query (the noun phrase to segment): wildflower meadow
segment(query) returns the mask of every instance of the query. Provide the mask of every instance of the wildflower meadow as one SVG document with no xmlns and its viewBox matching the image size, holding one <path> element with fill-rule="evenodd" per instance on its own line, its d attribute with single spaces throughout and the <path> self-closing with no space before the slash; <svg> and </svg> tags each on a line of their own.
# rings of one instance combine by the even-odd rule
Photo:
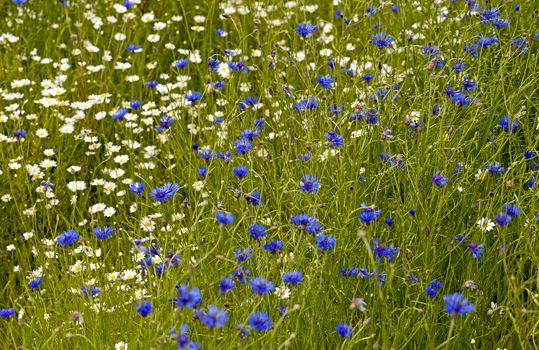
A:
<svg viewBox="0 0 539 350">
<path fill-rule="evenodd" d="M 310 1 L 240 0 L 2 0 L 0 6 L 0 349 L 389 349 L 539 349 L 539 2 L 532 0 L 314 0 Z"/>
</svg>

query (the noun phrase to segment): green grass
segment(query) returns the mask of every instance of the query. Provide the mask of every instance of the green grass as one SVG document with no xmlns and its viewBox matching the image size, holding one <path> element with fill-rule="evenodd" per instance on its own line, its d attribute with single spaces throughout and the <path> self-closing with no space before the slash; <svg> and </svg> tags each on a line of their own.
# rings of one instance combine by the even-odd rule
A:
<svg viewBox="0 0 539 350">
<path fill-rule="evenodd" d="M 55 1 L 31 0 L 18 7 L 7 0 L 0 5 L 0 85 L 1 91 L 0 152 L 0 308 L 15 308 L 18 314 L 0 322 L 2 349 L 112 349 L 122 340 L 132 349 L 170 349 L 178 347 L 168 330 L 189 324 L 188 337 L 206 349 L 260 348 L 265 349 L 497 349 L 536 349 L 539 345 L 539 259 L 537 186 L 530 187 L 527 180 L 538 177 L 533 162 L 524 158 L 525 149 L 537 153 L 539 90 L 537 4 L 533 1 L 510 2 L 478 3 L 486 8 L 499 7 L 499 17 L 510 21 L 505 29 L 481 22 L 464 1 L 396 1 L 398 12 L 391 12 L 391 4 L 359 1 L 296 3 L 245 1 L 223 18 L 224 1 L 145 1 L 118 15 L 111 0 L 73 1 L 66 7 Z M 220 296 L 219 281 L 236 270 L 235 248 L 250 248 L 253 256 L 242 263 L 252 277 L 264 277 L 280 288 L 284 271 L 300 270 L 305 277 L 284 300 L 272 292 L 261 297 L 236 279 L 236 288 Z M 187 308 L 176 309 L 168 300 L 177 297 L 177 283 L 200 288 L 203 308 L 213 304 L 226 310 L 229 318 L 223 328 L 210 330 Z M 180 263 L 158 276 L 153 265 L 144 274 L 137 258 L 136 239 L 156 248 L 161 261 L 168 252 L 180 256 Z M 315 238 L 291 223 L 291 216 L 303 212 L 318 219 L 325 232 L 337 238 L 335 246 L 325 251 L 317 248 Z M 222 79 L 206 65 L 211 57 L 227 63 L 226 49 L 242 51 L 230 61 L 242 59 L 250 69 L 245 74 L 231 70 L 229 79 Z M 493 220 L 505 203 L 516 203 L 523 211 L 506 225 L 484 233 L 475 222 L 484 217 Z M 474 306 L 473 312 L 453 318 L 444 311 L 443 295 L 461 292 Z M 250 331 L 244 340 L 237 329 L 254 311 L 264 311 L 272 318 L 272 328 L 265 332 Z M 234 151 L 234 141 L 260 117 L 266 121 L 247 154 Z M 458 106 L 443 91 L 449 86 L 461 91 L 464 77 L 476 83 L 468 105 Z M 148 196 L 150 189 L 174 181 L 182 187 L 173 197 L 159 204 Z M 377 261 L 370 247 L 377 236 L 381 245 L 401 248 L 392 261 Z M 114 120 L 110 114 L 136 98 L 146 107 L 131 111 L 134 120 Z M 47 80 L 65 89 L 54 106 L 41 105 Z M 498 44 L 478 49 L 476 59 L 463 49 L 478 40 L 479 34 L 498 37 Z M 340 276 L 339 269 L 352 266 L 385 275 L 385 279 Z M 379 218 L 368 225 L 358 220 L 362 202 L 382 210 Z M 321 187 L 312 194 L 301 192 L 298 185 L 305 173 L 317 176 Z M 219 152 L 231 151 L 230 158 L 204 160 L 193 149 L 193 144 Z M 81 235 L 74 246 L 62 247 L 54 239 L 70 228 Z M 378 31 L 392 35 L 395 45 L 380 50 L 370 41 Z M 424 44 L 435 44 L 444 65 L 438 69 L 423 52 Z M 320 25 L 314 33 L 302 39 L 294 30 L 301 21 Z M 352 114 L 377 109 L 377 124 L 353 120 Z M 110 238 L 99 241 L 92 233 L 94 227 L 107 225 L 116 229 Z M 258 242 L 249 236 L 248 227 L 263 222 L 268 233 Z M 313 96 L 318 108 L 298 113 L 291 105 Z M 220 209 L 234 214 L 236 221 L 223 227 L 213 217 Z M 109 281 L 109 273 L 136 269 L 136 279 Z M 154 310 L 145 318 L 136 313 L 136 303 L 141 300 L 151 301 Z M 344 138 L 342 147 L 332 147 L 323 135 L 333 129 Z M 237 104 L 247 96 L 257 96 L 261 107 L 241 110 Z M 97 202 L 116 209 L 111 218 L 88 210 Z M 274 255 L 262 249 L 263 243 L 281 239 L 285 247 Z M 334 327 L 342 321 L 354 327 L 351 338 L 341 338 Z M 154 130 L 163 114 L 175 118 L 164 134 Z M 431 299 L 424 290 L 433 277 L 444 285 Z M 518 122 L 518 128 L 507 132 L 497 124 L 504 115 Z M 28 274 L 42 268 L 42 285 L 32 290 Z M 92 283 L 102 290 L 94 298 L 82 296 L 81 287 Z M 335 81 L 330 91 L 315 82 L 318 75 L 331 75 Z M 484 243 L 483 256 L 474 260 L 466 244 Z M 188 89 L 204 93 L 197 103 L 183 104 Z M 140 197 L 128 191 L 129 182 L 144 182 L 145 191 Z M 54 159 L 56 167 L 38 169 L 33 177 L 26 168 Z M 141 219 L 153 215 L 156 227 L 150 234 L 142 229 Z M 78 105 L 100 94 L 107 100 L 83 110 Z M 244 197 L 255 191 L 262 194 L 263 204 L 254 207 Z M 484 171 L 488 162 L 499 162 L 505 171 L 497 175 Z M 526 39 L 527 52 L 520 55 L 512 42 L 517 36 Z M 438 188 L 430 179 L 439 170 L 450 182 Z M 243 164 L 250 170 L 242 180 L 234 176 L 232 169 Z M 74 193 L 67 187 L 71 181 L 83 181 L 87 188 Z M 366 301 L 365 312 L 350 306 L 354 297 Z M 406 121 L 411 112 L 420 113 L 418 129 Z M 201 33 L 192 29 L 197 15 L 205 17 Z M 173 86 L 151 89 L 143 83 L 153 80 Z M 338 8 L 353 22 L 347 25 L 333 13 Z M 467 63 L 460 74 L 450 67 L 459 59 Z M 171 65 L 180 58 L 191 58 L 182 70 Z M 222 90 L 206 89 L 216 80 L 226 80 Z M 54 197 L 45 195 L 43 181 L 51 181 Z M 141 53 L 126 52 L 127 44 L 140 44 Z M 13 138 L 12 131 L 26 129 L 27 137 Z M 113 158 L 126 154 L 130 159 L 120 166 Z M 28 78 L 30 85 L 16 88 L 12 83 Z M 378 89 L 387 89 L 386 99 L 375 99 Z M 374 4 L 377 12 L 369 18 L 364 10 Z M 151 12 L 155 19 L 145 24 L 141 15 Z M 204 180 L 196 172 L 201 165 L 208 168 Z M 343 111 L 334 116 L 331 106 L 343 104 Z M 289 308 L 284 318 L 276 311 L 279 305 Z M 132 65 L 124 71 L 113 68 L 120 62 Z M 456 242 L 454 235 L 469 235 L 469 241 Z M 115 168 L 125 171 L 118 179 L 110 176 Z M 107 193 L 100 180 L 117 186 Z M 150 43 L 147 36 L 158 33 L 161 40 Z M 219 27 L 228 34 L 225 38 L 213 34 Z M 193 185 L 202 179 L 205 187 L 198 192 Z M 353 77 L 340 72 L 341 68 L 354 69 Z M 380 153 L 392 153 L 387 163 L 380 159 Z M 40 128 L 47 129 L 48 137 L 37 137 Z M 197 51 L 201 59 L 198 63 L 188 54 Z M 391 228 L 383 222 L 386 216 L 394 219 Z M 73 265 L 81 264 L 86 270 L 73 272 Z M 362 80 L 365 73 L 374 75 L 369 83 Z M 312 14 L 302 6 L 318 5 Z M 125 34 L 125 41 L 116 40 L 116 33 Z M 90 72 L 88 66 L 101 66 L 101 70 Z M 160 21 L 166 26 L 158 31 L 154 26 Z M 61 132 L 72 123 L 73 133 Z M 19 39 L 10 43 L 6 32 Z M 390 165 L 404 159 L 404 167 Z M 309 152 L 309 161 L 297 159 Z M 211 122 L 222 115 L 223 124 Z M 11 101 L 9 93 L 21 93 Z M 447 19 L 436 22 L 443 12 Z M 412 284 L 409 273 L 419 280 Z"/>
</svg>

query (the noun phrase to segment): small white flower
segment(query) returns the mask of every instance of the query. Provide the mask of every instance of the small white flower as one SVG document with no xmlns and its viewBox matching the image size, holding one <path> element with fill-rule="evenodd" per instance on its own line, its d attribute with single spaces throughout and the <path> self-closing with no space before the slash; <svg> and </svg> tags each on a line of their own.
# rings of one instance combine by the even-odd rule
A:
<svg viewBox="0 0 539 350">
<path fill-rule="evenodd" d="M 479 220 L 478 220 L 476 224 L 478 225 L 480 230 L 483 232 L 488 232 L 493 230 L 495 226 L 495 225 L 491 219 L 487 218 L 484 217 Z"/>
<path fill-rule="evenodd" d="M 122 341 L 115 344 L 115 350 L 127 350 L 128 348 L 128 344 Z"/>
<path fill-rule="evenodd" d="M 113 216 L 116 212 L 115 208 L 111 207 L 107 207 L 103 212 L 103 213 L 105 217 L 109 217 Z"/>
<path fill-rule="evenodd" d="M 202 181 L 195 181 L 197 182 L 193 183 L 192 187 L 197 191 L 201 191 L 204 187 L 204 182 Z"/>
<path fill-rule="evenodd" d="M 276 288 L 274 292 L 275 295 L 281 299 L 288 299 L 290 296 L 290 289 L 284 285 L 281 286 Z"/>
<path fill-rule="evenodd" d="M 143 217 L 141 220 L 141 221 L 140 225 L 143 230 L 147 232 L 152 232 L 155 228 L 155 223 L 152 219 L 151 217 Z"/>
</svg>

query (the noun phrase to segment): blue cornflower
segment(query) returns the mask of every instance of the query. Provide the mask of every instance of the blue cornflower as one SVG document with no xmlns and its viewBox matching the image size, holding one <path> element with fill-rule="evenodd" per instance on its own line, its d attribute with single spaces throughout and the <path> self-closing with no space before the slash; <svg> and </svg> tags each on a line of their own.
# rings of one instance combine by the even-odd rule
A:
<svg viewBox="0 0 539 350">
<path fill-rule="evenodd" d="M 180 186 L 176 183 L 169 182 L 169 183 L 164 184 L 163 187 L 156 187 L 151 190 L 149 194 L 151 199 L 156 201 L 163 202 L 169 199 L 170 198 L 179 190 Z"/>
<path fill-rule="evenodd" d="M 252 204 L 253 206 L 257 206 L 261 204 L 263 204 L 263 202 L 261 194 L 259 192 L 253 191 L 252 193 L 244 196 L 244 197 L 248 203 Z"/>
<path fill-rule="evenodd" d="M 499 10 L 497 8 L 493 7 L 489 10 L 487 10 L 483 7 L 478 13 L 477 15 L 479 20 L 483 23 L 486 23 L 497 16 L 498 16 L 499 12 Z"/>
<path fill-rule="evenodd" d="M 435 297 L 438 291 L 438 289 L 442 288 L 442 283 L 434 279 L 432 279 L 430 283 L 427 285 L 426 290 L 426 294 L 431 298 Z"/>
<path fill-rule="evenodd" d="M 508 216 L 512 217 L 520 215 L 522 212 L 522 211 L 518 205 L 511 203 L 504 203 L 502 207 L 503 212 L 507 214 Z"/>
<path fill-rule="evenodd" d="M 234 251 L 234 257 L 238 262 L 242 262 L 247 260 L 252 256 L 252 252 L 251 249 L 247 248 L 242 249 L 240 248 L 236 248 Z"/>
<path fill-rule="evenodd" d="M 178 60 L 177 60 L 173 62 L 173 67 L 181 69 L 187 66 L 188 62 L 189 62 L 187 58 L 183 58 Z"/>
<path fill-rule="evenodd" d="M 366 82 L 370 82 L 374 77 L 375 76 L 371 73 L 367 73 L 367 74 L 362 75 L 361 79 Z"/>
<path fill-rule="evenodd" d="M 235 283 L 233 280 L 233 276 L 231 275 L 225 278 L 221 279 L 219 283 L 219 290 L 221 295 L 226 293 L 229 290 L 233 290 L 231 289 L 235 288 Z"/>
<path fill-rule="evenodd" d="M 440 171 L 438 171 L 431 177 L 431 181 L 436 185 L 439 187 L 441 187 L 445 185 L 449 182 L 449 179 L 446 177 L 440 174 Z"/>
<path fill-rule="evenodd" d="M 129 107 L 129 108 L 133 109 L 137 109 L 141 107 L 142 104 L 140 100 L 135 99 L 131 101 L 130 100 Z"/>
<path fill-rule="evenodd" d="M 153 307 L 151 303 L 148 301 L 143 301 L 136 304 L 136 312 L 140 314 L 141 316 L 145 317 L 149 315 L 152 311 Z"/>
<path fill-rule="evenodd" d="M 254 131 L 251 129 L 246 129 L 242 131 L 241 130 L 240 137 L 243 139 L 248 139 L 252 141 L 252 140 L 260 134 L 261 130 L 262 129 L 258 128 Z"/>
<path fill-rule="evenodd" d="M 480 258 L 483 251 L 484 245 L 484 243 L 480 244 L 472 243 L 468 243 L 467 246 L 474 259 L 475 257 L 476 259 Z"/>
<path fill-rule="evenodd" d="M 174 120 L 172 116 L 167 115 L 160 117 L 160 124 L 156 126 L 155 127 L 156 131 L 160 132 L 164 132 L 165 130 L 169 129 Z"/>
<path fill-rule="evenodd" d="M 216 70 L 219 64 L 219 60 L 213 57 L 211 57 L 208 61 L 207 65 L 209 65 L 207 66 L 213 70 Z"/>
<path fill-rule="evenodd" d="M 358 270 L 356 267 L 352 266 L 351 265 L 348 269 L 348 270 L 343 267 L 340 267 L 339 270 L 341 276 L 344 277 L 352 277 L 358 274 Z"/>
<path fill-rule="evenodd" d="M 266 243 L 261 247 L 265 250 L 271 253 L 271 254 L 275 254 L 278 250 L 282 249 L 284 246 L 283 242 L 279 240 L 272 240 L 271 242 L 267 243 Z"/>
<path fill-rule="evenodd" d="M 373 275 L 373 273 L 369 273 L 367 269 L 365 268 L 359 268 L 358 270 L 358 274 L 361 279 L 367 279 L 372 277 Z"/>
<path fill-rule="evenodd" d="M 299 271 L 290 271 L 292 272 L 287 272 L 283 274 L 282 278 L 284 283 L 288 284 L 295 285 L 299 283 L 303 280 L 303 275 L 304 274 Z"/>
<path fill-rule="evenodd" d="M 324 135 L 326 139 L 330 142 L 331 146 L 336 147 L 342 146 L 343 142 L 343 138 L 341 135 L 337 134 L 337 132 L 333 130 L 328 132 Z"/>
<path fill-rule="evenodd" d="M 215 219 L 221 224 L 226 225 L 231 224 L 233 223 L 235 218 L 233 214 L 229 213 L 221 212 L 223 211 L 219 211 L 215 213 Z"/>
<path fill-rule="evenodd" d="M 518 123 L 516 119 L 510 120 L 508 116 L 503 116 L 505 117 L 500 118 L 498 124 L 498 126 L 504 129 L 504 131 L 508 132 L 512 132 L 518 129 Z"/>
<path fill-rule="evenodd" d="M 251 279 L 250 278 L 248 275 L 250 272 L 250 270 L 248 269 L 243 270 L 243 265 L 239 265 L 235 270 L 234 273 L 234 277 L 236 277 L 240 282 L 240 283 L 244 284 Z"/>
<path fill-rule="evenodd" d="M 418 278 L 410 273 L 409 272 L 406 276 L 406 280 L 408 280 L 412 283 L 416 283 L 418 280 Z"/>
<path fill-rule="evenodd" d="M 462 294 L 458 293 L 452 294 L 443 296 L 445 303 L 445 311 L 452 317 L 454 317 L 471 312 L 474 308 L 474 304 L 470 304 L 467 298 L 464 298 Z"/>
<path fill-rule="evenodd" d="M 347 338 L 351 337 L 353 328 L 349 325 L 345 323 L 338 323 L 336 326 L 336 330 L 341 337 Z"/>
<path fill-rule="evenodd" d="M 377 219 L 380 215 L 381 214 L 381 210 L 377 210 L 372 207 L 368 207 L 364 204 L 366 203 L 362 203 L 360 204 L 361 208 L 359 212 L 359 219 L 363 222 L 368 224 L 373 221 Z"/>
<path fill-rule="evenodd" d="M 499 213 L 495 215 L 494 221 L 500 226 L 503 227 L 507 225 L 510 221 L 512 217 L 502 212 Z"/>
<path fill-rule="evenodd" d="M 266 231 L 265 227 L 261 224 L 251 224 L 249 228 L 249 232 L 251 235 L 251 236 L 257 240 L 262 237 L 266 235 L 267 232 Z"/>
<path fill-rule="evenodd" d="M 152 80 L 153 81 L 148 81 L 144 83 L 145 85 L 146 86 L 150 88 L 154 88 L 159 84 L 158 81 Z"/>
<path fill-rule="evenodd" d="M 143 183 L 139 182 L 133 182 L 135 183 L 131 183 L 128 188 L 130 192 L 139 195 L 144 191 L 145 186 Z"/>
<path fill-rule="evenodd" d="M 42 280 L 39 276 L 38 278 L 32 279 L 28 284 L 30 288 L 34 289 L 40 286 L 42 282 Z"/>
<path fill-rule="evenodd" d="M 374 254 L 377 261 L 380 262 L 382 257 L 387 259 L 390 263 L 393 260 L 394 256 L 398 254 L 400 248 L 395 248 L 393 244 L 392 244 L 388 247 L 384 247 L 379 245 L 378 237 L 373 239 L 374 244 L 375 245 L 370 247 Z"/>
<path fill-rule="evenodd" d="M 317 234 L 323 231 L 324 227 L 321 225 L 315 217 L 310 217 L 309 216 L 308 221 L 305 227 L 305 231 L 309 234 Z"/>
<path fill-rule="evenodd" d="M 327 90 L 332 90 L 332 84 L 334 81 L 335 80 L 329 75 L 326 76 L 317 76 L 316 80 L 317 84 L 318 84 Z"/>
<path fill-rule="evenodd" d="M 257 118 L 254 122 L 254 124 L 253 122 L 254 127 L 258 128 L 262 128 L 264 126 L 265 122 L 264 118 Z"/>
<path fill-rule="evenodd" d="M 88 285 L 90 286 L 83 286 L 81 289 L 82 293 L 86 296 L 90 296 L 93 297 L 100 292 L 100 289 L 97 287 L 93 285 Z"/>
<path fill-rule="evenodd" d="M 4 309 L 0 309 L 0 317 L 6 320 L 10 317 L 16 314 L 16 310 L 13 308 L 8 308 Z"/>
<path fill-rule="evenodd" d="M 204 313 L 203 308 L 199 309 L 196 313 L 202 323 L 211 329 L 215 328 L 222 328 L 229 318 L 227 314 L 225 309 L 220 309 L 214 305 L 209 305 L 207 313 Z"/>
<path fill-rule="evenodd" d="M 465 76 L 462 82 L 463 87 L 463 91 L 466 92 L 475 90 L 476 81 L 472 81 L 467 79 Z"/>
<path fill-rule="evenodd" d="M 466 66 L 467 65 L 466 62 L 459 59 L 457 59 L 453 65 L 451 67 L 456 73 L 460 73 Z"/>
<path fill-rule="evenodd" d="M 108 237 L 112 235 L 114 229 L 108 226 L 103 226 L 105 227 L 96 227 L 93 229 L 93 233 L 95 237 L 101 240 L 107 239 Z"/>
<path fill-rule="evenodd" d="M 250 150 L 252 146 L 251 142 L 247 139 L 238 139 L 234 141 L 234 145 L 235 151 L 239 154 L 244 154 Z"/>
<path fill-rule="evenodd" d="M 506 19 L 505 20 L 498 16 L 492 19 L 491 22 L 494 26 L 499 28 L 506 27 L 509 25 L 509 21 L 510 20 Z"/>
<path fill-rule="evenodd" d="M 176 341 L 178 346 L 177 350 L 198 350 L 201 344 L 199 342 L 195 342 L 191 341 L 187 334 L 188 326 L 184 324 L 183 323 L 180 327 L 180 334 L 177 334 L 175 327 L 170 330 L 170 334 Z"/>
<path fill-rule="evenodd" d="M 332 104 L 330 107 L 330 111 L 332 115 L 338 116 L 344 109 L 344 104 L 340 104 L 336 105 L 337 104 Z"/>
<path fill-rule="evenodd" d="M 318 190 L 319 186 L 319 183 L 317 179 L 314 175 L 311 175 L 307 174 L 302 177 L 299 184 L 299 187 L 301 191 L 309 193 L 313 193 Z"/>
<path fill-rule="evenodd" d="M 240 59 L 237 63 L 235 62 L 229 62 L 229 67 L 233 70 L 243 73 L 247 73 L 249 71 L 249 67 Z"/>
<path fill-rule="evenodd" d="M 258 104 L 258 100 L 257 96 L 246 96 L 243 100 L 238 103 L 238 107 L 243 110 L 249 107 L 252 107 Z"/>
<path fill-rule="evenodd" d="M 205 178 L 207 173 L 207 168 L 204 166 L 200 166 L 202 167 L 197 168 L 197 175 L 202 178 Z"/>
<path fill-rule="evenodd" d="M 12 0 L 13 3 L 18 6 L 23 4 L 27 2 L 27 0 Z"/>
<path fill-rule="evenodd" d="M 296 33 L 301 36 L 304 37 L 306 37 L 311 34 L 316 30 L 318 29 L 318 26 L 316 25 L 313 26 L 311 23 L 300 22 L 296 29 Z"/>
<path fill-rule="evenodd" d="M 488 47 L 492 45 L 496 45 L 498 42 L 498 38 L 495 36 L 491 37 L 487 37 L 482 35 L 480 35 L 478 41 L 477 40 L 477 45 L 480 47 Z"/>
<path fill-rule="evenodd" d="M 62 246 L 69 246 L 73 245 L 78 238 L 79 237 L 79 233 L 72 229 L 68 229 L 70 230 L 65 231 L 59 236 L 56 238 L 56 242 Z"/>
<path fill-rule="evenodd" d="M 389 217 L 385 218 L 384 220 L 387 226 L 391 227 L 393 224 L 393 219 Z"/>
<path fill-rule="evenodd" d="M 24 129 L 19 129 L 13 132 L 12 131 L 13 136 L 17 138 L 24 138 L 27 134 L 26 130 Z"/>
<path fill-rule="evenodd" d="M 520 56 L 528 52 L 527 42 L 524 38 L 520 37 L 515 37 L 517 38 L 513 38 L 512 43 L 516 50 L 514 56 Z"/>
<path fill-rule="evenodd" d="M 211 84 L 212 88 L 216 90 L 221 90 L 225 85 L 225 81 L 223 80 L 219 81 L 216 81 Z M 223 119 L 219 117 L 216 117 L 214 123 L 221 123 Z"/>
<path fill-rule="evenodd" d="M 525 150 L 524 153 L 524 159 L 527 161 L 531 160 L 531 159 L 535 158 L 536 154 L 535 151 Z"/>
<path fill-rule="evenodd" d="M 235 177 L 241 178 L 245 176 L 248 172 L 248 168 L 245 166 L 239 166 L 234 168 L 233 169 L 233 173 Z"/>
<path fill-rule="evenodd" d="M 249 315 L 247 322 L 250 327 L 260 332 L 261 331 L 266 331 L 271 327 L 272 323 L 272 321 L 270 317 L 265 312 L 259 311 L 257 312 L 253 312 L 253 313 Z"/>
<path fill-rule="evenodd" d="M 280 316 L 286 316 L 288 315 L 287 310 L 287 306 L 283 305 L 284 306 L 278 306 L 277 305 L 276 310 Z"/>
<path fill-rule="evenodd" d="M 391 36 L 383 32 L 380 32 L 372 36 L 372 44 L 378 47 L 380 50 L 384 48 L 389 46 L 392 43 L 393 39 Z"/>
<path fill-rule="evenodd" d="M 423 46 L 423 54 L 427 56 L 430 56 L 435 57 L 438 55 L 439 51 L 436 45 L 432 44 L 433 43 L 428 43 Z"/>
<path fill-rule="evenodd" d="M 486 168 L 489 172 L 493 174 L 498 173 L 503 173 L 505 169 L 503 168 L 499 162 L 495 162 L 489 161 L 485 166 L 485 170 Z"/>
<path fill-rule="evenodd" d="M 396 5 L 391 5 L 391 11 L 393 12 L 397 12 L 398 10 L 398 6 Z"/>
<path fill-rule="evenodd" d="M 201 99 L 202 97 L 202 93 L 195 91 L 189 91 L 185 93 L 184 98 L 188 101 L 192 103 L 197 101 Z"/>
<path fill-rule="evenodd" d="M 178 293 L 178 298 L 170 299 L 169 302 L 176 304 L 176 308 L 186 307 L 184 308 L 192 309 L 196 307 L 202 300 L 202 296 L 198 288 L 194 287 L 190 290 L 187 284 L 176 285 L 176 289 Z"/>
<path fill-rule="evenodd" d="M 325 251 L 331 248 L 335 245 L 336 241 L 336 238 L 331 235 L 327 235 L 320 233 L 315 238 L 316 243 L 317 247 Z"/>
<path fill-rule="evenodd" d="M 463 234 L 458 234 L 460 235 L 455 235 L 453 239 L 458 242 L 460 242 L 469 240 L 470 237 Z"/>
<path fill-rule="evenodd" d="M 119 120 L 123 119 L 128 112 L 127 109 L 123 108 L 120 108 L 111 114 L 112 118 L 115 120 Z"/>
<path fill-rule="evenodd" d="M 318 102 L 313 98 L 315 97 L 311 97 L 308 99 L 299 101 L 296 103 L 292 105 L 292 108 L 297 111 L 302 112 L 312 109 L 316 109 L 318 105 Z"/>
<path fill-rule="evenodd" d="M 266 281 L 266 279 L 258 277 L 254 277 L 256 278 L 251 279 L 250 284 L 251 290 L 256 293 L 261 295 L 266 294 L 270 292 L 274 289 L 274 284 L 270 281 Z"/>
<path fill-rule="evenodd" d="M 141 47 L 140 45 L 132 44 L 128 44 L 126 47 L 126 51 L 133 53 L 142 51 Z"/>
<path fill-rule="evenodd" d="M 372 5 L 373 6 L 367 6 L 366 8 L 366 12 L 365 10 L 367 17 L 372 17 L 376 12 L 376 6 Z"/>
</svg>

